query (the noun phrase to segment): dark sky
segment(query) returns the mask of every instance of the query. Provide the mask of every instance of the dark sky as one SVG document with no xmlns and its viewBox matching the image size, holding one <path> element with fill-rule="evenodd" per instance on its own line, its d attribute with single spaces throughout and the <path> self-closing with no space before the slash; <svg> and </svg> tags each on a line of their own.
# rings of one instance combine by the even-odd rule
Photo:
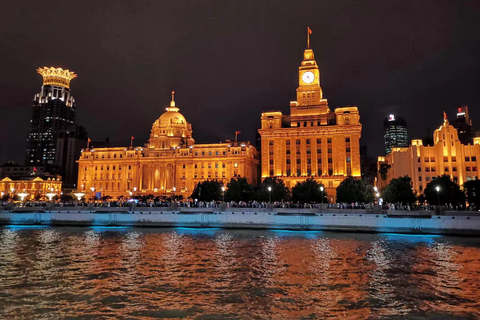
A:
<svg viewBox="0 0 480 320">
<path fill-rule="evenodd" d="M 480 119 L 480 0 L 369 0 L 301 1 L 273 0 L 213 1 L 209 0 L 141 1 L 31 1 L 5 0 L 0 2 L 0 162 L 15 160 L 23 163 L 31 111 L 31 100 L 41 87 L 41 76 L 34 71 L 41 66 L 58 66 L 78 72 L 78 78 L 72 81 L 72 92 L 77 102 L 77 123 L 84 125 L 94 141 L 109 137 L 115 146 L 127 146 L 131 134 L 139 146 L 147 141 L 153 122 L 162 114 L 170 99 L 170 91 L 175 89 L 177 105 L 193 127 L 194 137 L 198 143 L 219 141 L 233 138 L 235 130 L 242 130 L 241 138 L 253 141 L 262 111 L 276 109 L 289 114 L 289 101 L 294 99 L 298 81 L 298 69 L 306 43 L 306 25 L 313 29 L 312 44 L 320 70 L 323 90 L 331 108 L 344 105 L 359 106 L 363 131 L 361 143 L 367 146 L 372 157 L 383 153 L 383 120 L 391 111 L 407 119 L 411 138 L 421 138 L 441 124 L 443 109 L 453 118 L 457 106 L 468 105 L 475 125 Z"/>
</svg>

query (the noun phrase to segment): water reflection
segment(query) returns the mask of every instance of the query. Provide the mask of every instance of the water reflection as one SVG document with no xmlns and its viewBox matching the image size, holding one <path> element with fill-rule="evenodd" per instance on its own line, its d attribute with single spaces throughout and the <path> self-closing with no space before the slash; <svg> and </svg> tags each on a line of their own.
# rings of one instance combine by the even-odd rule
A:
<svg viewBox="0 0 480 320">
<path fill-rule="evenodd" d="M 479 318 L 478 301 L 480 297 L 480 239 L 470 239 L 439 237 L 407 237 L 400 235 L 374 235 L 265 231 L 186 230 L 178 229 L 163 230 L 153 229 L 93 229 L 69 228 L 24 229 L 1 228 L 0 236 L 0 319 L 32 318 L 58 319 L 68 317 L 100 319 L 128 318 L 137 319 L 169 318 L 176 319 L 392 319 L 408 318 L 429 319 Z"/>
</svg>

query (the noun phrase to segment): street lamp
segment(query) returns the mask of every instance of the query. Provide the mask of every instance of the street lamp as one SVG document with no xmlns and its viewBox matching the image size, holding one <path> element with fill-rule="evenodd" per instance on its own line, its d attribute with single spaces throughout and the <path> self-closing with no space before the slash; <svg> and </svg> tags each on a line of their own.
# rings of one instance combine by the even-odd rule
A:
<svg viewBox="0 0 480 320">
<path fill-rule="evenodd" d="M 76 199 L 80 202 L 82 197 L 85 195 L 84 193 L 80 192 L 76 193 L 73 194 L 78 198 Z"/>
<path fill-rule="evenodd" d="M 439 185 L 438 184 L 435 188 L 435 189 L 437 192 L 438 202 L 439 207 L 440 205 L 440 196 L 439 194 L 441 189 Z"/>
<path fill-rule="evenodd" d="M 222 202 L 224 202 L 225 188 L 226 187 L 222 186 Z"/>
<path fill-rule="evenodd" d="M 268 189 L 269 195 L 269 203 L 271 203 L 271 193 L 272 189 L 270 185 L 267 189 Z"/>
<path fill-rule="evenodd" d="M 323 207 L 323 198 L 324 186 L 322 185 L 320 186 L 321 196 L 321 203 Z"/>
<path fill-rule="evenodd" d="M 175 198 L 176 187 L 173 187 L 173 197 Z"/>
<path fill-rule="evenodd" d="M 26 197 L 30 194 L 23 192 L 22 193 L 18 193 L 18 195 L 21 199 L 22 203 L 24 201 L 25 197 Z"/>
<path fill-rule="evenodd" d="M 95 189 L 96 188 L 92 187 L 90 189 L 92 192 L 92 198 L 94 198 L 94 193 Z M 95 198 L 96 198 L 96 197 L 95 196 Z"/>
<path fill-rule="evenodd" d="M 49 201 L 52 201 L 52 199 L 55 195 L 56 197 L 56 193 L 50 192 L 52 193 L 47 193 L 46 196 L 48 197 Z"/>
</svg>

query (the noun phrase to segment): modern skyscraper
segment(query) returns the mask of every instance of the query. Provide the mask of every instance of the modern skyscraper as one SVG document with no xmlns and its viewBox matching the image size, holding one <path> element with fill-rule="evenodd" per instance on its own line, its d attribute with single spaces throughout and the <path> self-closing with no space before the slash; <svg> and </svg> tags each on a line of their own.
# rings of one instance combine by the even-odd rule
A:
<svg viewBox="0 0 480 320">
<path fill-rule="evenodd" d="M 385 149 L 385 153 L 388 154 L 392 151 L 392 148 L 404 147 L 408 147 L 409 145 L 407 126 L 407 124 L 405 120 L 392 114 L 390 114 L 388 118 L 384 120 L 384 129 Z"/>
<path fill-rule="evenodd" d="M 76 111 L 75 105 L 75 101 L 70 92 L 70 81 L 77 76 L 74 72 L 60 68 L 47 67 L 37 69 L 37 72 L 43 76 L 43 85 L 40 92 L 34 96 L 33 107 L 33 113 L 28 141 L 26 165 L 55 165 L 56 161 L 56 151 L 58 135 L 60 132 L 66 130 L 74 124 Z"/>
<path fill-rule="evenodd" d="M 458 137 L 462 144 L 472 144 L 474 135 L 472 132 L 472 122 L 469 116 L 468 106 L 458 107 L 457 110 L 456 119 L 452 122 L 453 127 L 458 130 Z"/>
<path fill-rule="evenodd" d="M 67 129 L 59 132 L 57 142 L 55 163 L 60 169 L 60 173 L 64 182 L 63 185 L 67 189 L 76 187 L 78 175 L 78 165 L 76 161 L 80 158 L 82 149 L 86 147 L 88 138 L 87 132 L 83 126 L 72 125 Z"/>
<path fill-rule="evenodd" d="M 332 202 L 335 196 L 335 188 L 348 176 L 361 177 L 360 162 L 360 149 L 359 142 L 362 127 L 359 121 L 360 117 L 357 106 L 340 107 L 331 112 L 320 85 L 320 70 L 315 60 L 313 51 L 308 44 L 298 72 L 299 82 L 297 90 L 297 99 L 290 102 L 290 116 L 284 115 L 279 111 L 270 111 L 262 113 L 260 134 L 261 138 L 261 173 L 262 179 L 269 177 L 278 177 L 284 180 L 286 185 L 291 188 L 311 176 L 324 185 Z"/>
</svg>

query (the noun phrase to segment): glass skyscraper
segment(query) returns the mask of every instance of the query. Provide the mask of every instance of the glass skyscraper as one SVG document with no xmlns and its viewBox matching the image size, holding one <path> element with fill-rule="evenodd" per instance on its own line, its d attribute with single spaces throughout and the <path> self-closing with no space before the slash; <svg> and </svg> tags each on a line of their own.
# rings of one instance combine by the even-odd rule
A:
<svg viewBox="0 0 480 320">
<path fill-rule="evenodd" d="M 409 147 L 409 141 L 406 121 L 402 118 L 396 116 L 391 113 L 388 118 L 384 120 L 384 129 L 385 151 L 386 155 L 391 152 L 392 148 L 401 147 Z"/>
</svg>

